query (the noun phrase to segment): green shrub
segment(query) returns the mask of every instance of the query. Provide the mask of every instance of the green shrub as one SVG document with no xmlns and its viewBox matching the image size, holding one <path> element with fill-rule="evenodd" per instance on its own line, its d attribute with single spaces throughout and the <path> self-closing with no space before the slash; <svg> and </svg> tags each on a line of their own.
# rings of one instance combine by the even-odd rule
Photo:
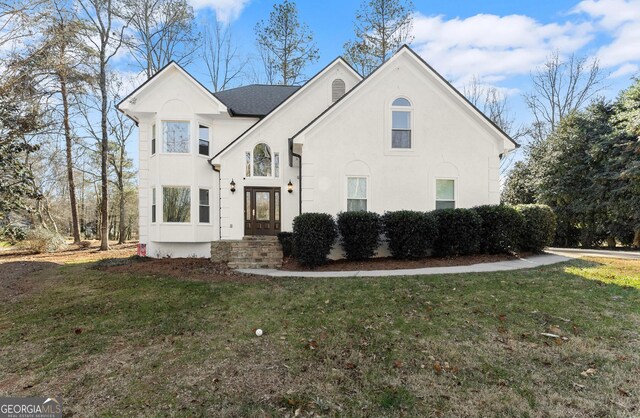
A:
<svg viewBox="0 0 640 418">
<path fill-rule="evenodd" d="M 326 258 L 330 251 L 337 237 L 337 230 L 335 222 L 331 215 L 322 213 L 304 213 L 294 218 L 293 225 L 293 250 L 294 258 L 301 264 L 312 267 L 326 263 Z"/>
<path fill-rule="evenodd" d="M 293 232 L 280 232 L 276 235 L 282 247 L 283 255 L 285 257 L 290 257 L 293 253 Z"/>
<path fill-rule="evenodd" d="M 482 220 L 476 212 L 470 209 L 441 209 L 433 212 L 436 218 L 438 227 L 438 237 L 434 245 L 434 251 L 436 255 L 443 257 L 449 257 L 461 255 L 470 255 L 478 253 L 480 246 L 480 232 Z"/>
<path fill-rule="evenodd" d="M 431 213 L 404 210 L 385 213 L 382 217 L 384 232 L 388 242 L 390 252 L 394 258 L 401 259 L 415 259 L 425 257 L 432 246 L 437 237 L 438 230 L 435 218 Z"/>
<path fill-rule="evenodd" d="M 380 243 L 380 236 L 382 229 L 381 217 L 377 213 L 362 211 L 340 212 L 337 217 L 337 223 L 338 231 L 341 237 L 341 245 L 344 251 L 346 258 L 350 260 L 363 260 L 374 256 L 377 249 Z"/>
<path fill-rule="evenodd" d="M 21 242 L 21 247 L 37 253 L 54 252 L 66 246 L 66 240 L 58 233 L 39 227 L 28 231 L 25 240 Z"/>
<path fill-rule="evenodd" d="M 24 228 L 18 225 L 12 224 L 8 224 L 0 228 L 0 239 L 8 242 L 11 244 L 15 244 L 26 239 L 27 234 Z"/>
<path fill-rule="evenodd" d="M 524 223 L 520 239 L 520 249 L 524 251 L 541 252 L 544 248 L 552 243 L 555 235 L 556 225 L 556 217 L 553 211 L 549 206 L 543 205 L 519 205 L 515 208 L 523 215 Z"/>
<path fill-rule="evenodd" d="M 524 221 L 522 214 L 513 207 L 505 205 L 482 205 L 471 209 L 481 218 L 480 235 L 480 252 L 490 254 L 498 254 L 514 252 L 519 248 L 521 231 L 523 227 Z"/>
</svg>

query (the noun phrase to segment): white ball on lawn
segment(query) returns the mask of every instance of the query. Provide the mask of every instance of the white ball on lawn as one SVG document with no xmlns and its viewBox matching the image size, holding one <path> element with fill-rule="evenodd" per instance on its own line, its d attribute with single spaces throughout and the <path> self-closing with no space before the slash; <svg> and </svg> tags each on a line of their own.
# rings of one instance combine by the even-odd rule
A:
<svg viewBox="0 0 640 418">
<path fill-rule="evenodd" d="M 258 336 L 262 336 L 263 332 L 262 329 L 255 329 L 257 330 L 255 332 L 256 336 L 260 337 Z"/>
</svg>

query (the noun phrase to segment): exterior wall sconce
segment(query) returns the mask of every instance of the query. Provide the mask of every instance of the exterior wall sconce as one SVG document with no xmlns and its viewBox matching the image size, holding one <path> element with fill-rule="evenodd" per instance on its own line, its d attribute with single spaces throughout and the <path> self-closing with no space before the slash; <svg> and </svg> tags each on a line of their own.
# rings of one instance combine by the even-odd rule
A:
<svg viewBox="0 0 640 418">
<path fill-rule="evenodd" d="M 287 185 L 287 187 L 288 193 L 292 193 L 293 191 L 293 185 L 290 179 Z"/>
<path fill-rule="evenodd" d="M 230 190 L 233 194 L 236 190 L 236 184 L 234 180 L 232 179 L 230 183 Z"/>
</svg>

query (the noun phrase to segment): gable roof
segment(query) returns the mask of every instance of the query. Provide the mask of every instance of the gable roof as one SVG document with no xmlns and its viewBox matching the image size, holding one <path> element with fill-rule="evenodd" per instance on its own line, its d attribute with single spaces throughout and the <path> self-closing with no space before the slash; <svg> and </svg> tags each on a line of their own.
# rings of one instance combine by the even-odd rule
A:
<svg viewBox="0 0 640 418">
<path fill-rule="evenodd" d="M 226 105 L 232 115 L 237 116 L 241 116 L 264 117 L 290 96 L 298 90 L 301 86 L 268 85 L 254 84 L 217 92 L 212 94 Z"/>
<path fill-rule="evenodd" d="M 517 149 L 520 145 L 514 140 L 503 130 L 472 103 L 459 91 L 439 73 L 432 67 L 421 57 L 407 45 L 405 44 L 388 60 L 380 65 L 365 78 L 363 79 L 339 99 L 326 109 L 320 114 L 294 135 L 290 139 L 294 139 L 312 126 L 326 115 L 353 93 L 361 88 L 361 86 L 371 79 L 374 74 L 381 68 L 393 60 L 393 58 L 405 49 L 424 66 L 435 75 L 452 91 L 467 105 L 478 114 L 494 129 L 502 136 L 514 144 Z"/>
<path fill-rule="evenodd" d="M 128 116 L 133 119 L 126 111 L 121 108 L 121 105 L 132 98 L 135 99 L 135 95 L 141 92 L 160 78 L 160 75 L 167 71 L 170 67 L 176 69 L 190 80 L 195 83 L 200 90 L 220 105 L 226 108 L 225 104 L 211 93 L 207 88 L 181 66 L 176 62 L 172 60 L 158 71 L 119 102 L 116 106 L 116 108 Z"/>
<path fill-rule="evenodd" d="M 298 95 L 302 93 L 309 85 L 323 74 L 335 64 L 341 62 L 359 78 L 362 79 L 362 76 L 345 60 L 341 57 L 337 57 L 312 77 L 303 85 L 295 90 L 295 91 L 283 101 L 276 106 L 264 117 L 251 126 L 232 141 L 215 155 L 208 160 L 211 165 L 213 160 L 222 154 L 234 145 L 244 137 L 267 120 L 288 102 Z"/>
</svg>

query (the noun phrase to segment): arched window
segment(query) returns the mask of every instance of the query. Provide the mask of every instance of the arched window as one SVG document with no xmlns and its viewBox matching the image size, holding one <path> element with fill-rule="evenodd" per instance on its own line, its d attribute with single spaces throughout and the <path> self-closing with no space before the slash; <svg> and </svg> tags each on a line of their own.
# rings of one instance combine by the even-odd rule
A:
<svg viewBox="0 0 640 418">
<path fill-rule="evenodd" d="M 273 153 L 268 145 L 264 143 L 259 143 L 253 148 L 252 152 L 245 152 L 245 173 L 246 177 L 279 177 L 279 153 L 277 152 Z"/>
<path fill-rule="evenodd" d="M 332 83 L 332 102 L 336 102 L 339 98 L 343 96 L 345 93 L 346 88 L 345 83 L 342 79 L 335 79 Z"/>
<path fill-rule="evenodd" d="M 391 109 L 392 117 L 391 149 L 412 149 L 411 120 L 412 106 L 410 101 L 405 98 L 401 97 L 395 99 L 392 103 Z"/>
</svg>

